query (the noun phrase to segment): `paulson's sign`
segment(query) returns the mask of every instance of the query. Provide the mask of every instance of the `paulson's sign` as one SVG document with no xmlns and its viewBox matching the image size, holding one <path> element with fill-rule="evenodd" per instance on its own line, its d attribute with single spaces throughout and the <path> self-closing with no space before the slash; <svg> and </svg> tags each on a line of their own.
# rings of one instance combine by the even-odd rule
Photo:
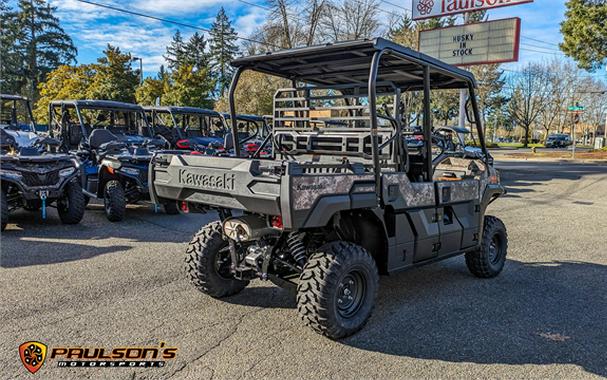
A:
<svg viewBox="0 0 607 380">
<path fill-rule="evenodd" d="M 447 27 L 421 31 L 419 35 L 419 50 L 424 53 L 450 64 L 462 66 L 494 63 L 513 62 L 518 60 L 520 33 L 520 18 L 510 18 L 500 20 Z"/>
<path fill-rule="evenodd" d="M 493 8 L 516 5 L 533 2 L 533 0 L 413 0 L 412 9 L 413 20 L 425 19 L 426 18 L 437 17 L 454 14 L 478 11 Z"/>
</svg>

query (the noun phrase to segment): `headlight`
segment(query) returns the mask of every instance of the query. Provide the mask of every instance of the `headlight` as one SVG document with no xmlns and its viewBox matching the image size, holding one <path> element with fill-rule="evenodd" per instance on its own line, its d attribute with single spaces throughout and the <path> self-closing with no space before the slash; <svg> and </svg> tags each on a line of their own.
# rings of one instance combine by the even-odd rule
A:
<svg viewBox="0 0 607 380">
<path fill-rule="evenodd" d="M 21 179 L 22 177 L 21 173 L 20 173 L 16 171 L 8 170 L 4 169 L 0 169 L 0 173 L 4 176 L 8 178 L 15 179 Z"/>
<path fill-rule="evenodd" d="M 136 176 L 139 175 L 140 170 L 135 168 L 129 167 L 124 167 L 120 169 L 120 171 L 126 174 L 132 175 Z"/>
<path fill-rule="evenodd" d="M 60 177 L 66 177 L 74 173 L 76 169 L 73 167 L 68 167 L 70 168 L 65 168 L 60 170 L 59 173 Z"/>
</svg>

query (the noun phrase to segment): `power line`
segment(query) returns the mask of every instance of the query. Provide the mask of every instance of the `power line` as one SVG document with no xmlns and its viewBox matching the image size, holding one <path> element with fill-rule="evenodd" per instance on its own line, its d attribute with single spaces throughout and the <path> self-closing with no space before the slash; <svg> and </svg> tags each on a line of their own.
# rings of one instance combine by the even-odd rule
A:
<svg viewBox="0 0 607 380">
<path fill-rule="evenodd" d="M 536 45 L 525 42 L 521 42 L 521 45 L 524 45 L 530 47 L 537 48 L 549 51 L 555 52 L 562 53 L 560 50 L 544 47 L 540 45 Z"/>
<path fill-rule="evenodd" d="M 76 1 L 103 8 L 109 9 L 114 11 L 128 14 L 146 18 L 167 23 L 173 24 L 185 27 L 195 29 L 209 33 L 210 29 L 169 19 L 154 16 L 113 6 L 94 2 L 87 0 L 76 0 Z M 280 46 L 274 45 L 269 43 L 256 40 L 244 37 L 236 36 L 236 38 L 241 40 L 273 47 L 280 48 Z"/>
<path fill-rule="evenodd" d="M 534 38 L 525 36 L 522 36 L 521 38 L 533 41 L 540 43 L 542 43 L 548 45 L 552 47 L 558 44 L 547 42 L 547 41 Z"/>
<path fill-rule="evenodd" d="M 409 13 L 412 14 L 412 10 L 399 5 L 386 0 L 378 0 L 381 2 L 395 7 L 404 10 Z"/>
</svg>

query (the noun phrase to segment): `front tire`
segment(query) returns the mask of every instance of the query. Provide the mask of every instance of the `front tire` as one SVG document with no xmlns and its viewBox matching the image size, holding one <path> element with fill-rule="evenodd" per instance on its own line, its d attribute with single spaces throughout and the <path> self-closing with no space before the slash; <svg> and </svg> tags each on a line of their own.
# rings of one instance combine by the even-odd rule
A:
<svg viewBox="0 0 607 380">
<path fill-rule="evenodd" d="M 377 293 L 379 277 L 375 261 L 365 249 L 353 243 L 339 241 L 324 245 L 318 252 L 314 253 L 306 264 L 301 275 L 297 291 L 297 303 L 298 311 L 304 323 L 317 332 L 332 339 L 344 338 L 357 332 L 366 324 L 373 310 Z"/>
<path fill-rule="evenodd" d="M 498 275 L 502 270 L 506 260 L 508 244 L 508 240 L 506 228 L 502 221 L 498 218 L 493 216 L 485 216 L 483 233 L 480 248 L 474 251 L 466 253 L 465 258 L 467 267 L 472 274 L 480 278 L 492 278 Z"/>
<path fill-rule="evenodd" d="M 57 210 L 62 223 L 67 224 L 76 224 L 80 222 L 84 216 L 85 206 L 84 193 L 83 195 L 81 185 L 75 181 L 70 181 L 66 186 L 64 193 L 64 196 L 57 201 Z"/>
<path fill-rule="evenodd" d="M 123 220 L 124 218 L 126 207 L 126 200 L 124 190 L 121 183 L 116 180 L 111 180 L 106 183 L 104 190 L 104 209 L 108 220 L 112 222 L 117 222 Z"/>
<path fill-rule="evenodd" d="M 215 298 L 220 298 L 229 296 L 238 293 L 248 285 L 249 281 L 235 279 L 230 272 L 230 256 L 228 243 L 223 234 L 221 222 L 217 221 L 208 224 L 195 234 L 188 247 L 186 253 L 185 268 L 191 282 L 198 290 Z"/>
<path fill-rule="evenodd" d="M 2 189 L 0 192 L 0 231 L 4 231 L 8 223 L 8 201 L 6 197 L 6 192 Z"/>
</svg>

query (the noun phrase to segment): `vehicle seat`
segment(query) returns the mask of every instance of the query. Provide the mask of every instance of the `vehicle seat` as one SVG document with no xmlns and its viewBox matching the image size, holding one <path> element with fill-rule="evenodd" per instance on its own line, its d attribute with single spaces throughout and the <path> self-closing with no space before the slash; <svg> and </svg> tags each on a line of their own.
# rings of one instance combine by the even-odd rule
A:
<svg viewBox="0 0 607 380">
<path fill-rule="evenodd" d="M 101 145 L 109 142 L 117 140 L 117 136 L 112 133 L 106 129 L 96 129 L 91 132 L 89 139 L 89 144 L 92 149 L 99 149 Z"/>
</svg>

